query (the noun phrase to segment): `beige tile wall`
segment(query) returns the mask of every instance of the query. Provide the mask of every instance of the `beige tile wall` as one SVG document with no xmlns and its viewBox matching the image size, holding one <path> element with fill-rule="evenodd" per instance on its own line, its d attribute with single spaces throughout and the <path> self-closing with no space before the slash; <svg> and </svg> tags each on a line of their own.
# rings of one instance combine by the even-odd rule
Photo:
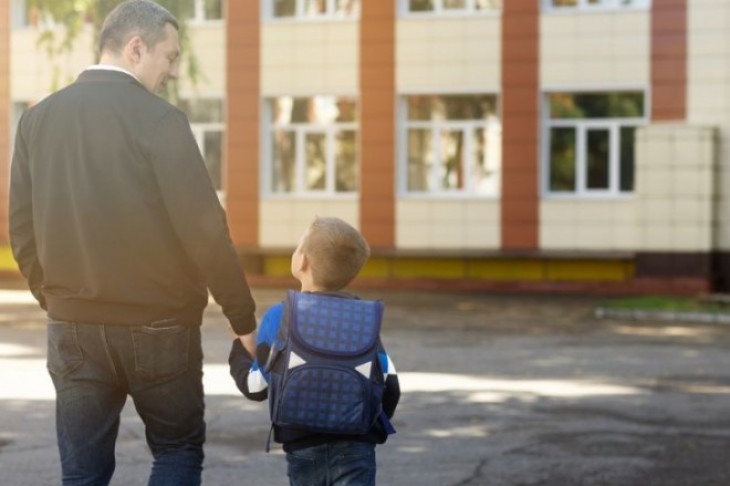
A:
<svg viewBox="0 0 730 486">
<path fill-rule="evenodd" d="M 11 31 L 10 69 L 11 77 L 11 96 L 12 100 L 37 102 L 48 94 L 73 82 L 80 72 L 94 61 L 93 37 L 91 28 L 85 28 L 81 33 L 76 43 L 77 47 L 72 52 L 50 61 L 45 52 L 37 49 L 38 29 L 24 28 Z"/>
<path fill-rule="evenodd" d="M 650 15 L 648 11 L 552 13 L 542 14 L 540 22 L 540 68 L 541 84 L 548 86 L 609 86 L 617 84 L 648 84 L 650 80 Z"/>
<path fill-rule="evenodd" d="M 712 217 L 715 193 L 714 173 L 715 169 L 714 149 L 716 142 L 716 133 L 714 128 L 667 123 L 650 125 L 637 130 L 637 157 L 640 162 L 636 174 L 637 186 L 636 190 L 639 238 L 636 249 L 646 251 L 673 251 L 704 252 L 712 250 L 714 233 Z"/>
<path fill-rule="evenodd" d="M 218 23 L 195 25 L 190 27 L 191 47 L 195 52 L 200 72 L 198 82 L 193 86 L 190 82 L 190 78 L 185 75 L 187 67 L 184 63 L 181 67 L 181 78 L 179 82 L 179 89 L 181 97 L 188 98 L 200 97 L 225 98 L 226 57 L 225 42 L 225 27 Z"/>
<path fill-rule="evenodd" d="M 270 96 L 283 94 L 356 93 L 358 88 L 359 40 L 359 26 L 357 22 L 323 22 L 321 23 L 299 23 L 263 24 L 261 32 L 262 37 L 261 54 L 261 88 L 263 96 Z"/>
<path fill-rule="evenodd" d="M 730 104 L 730 2 L 722 0 L 693 0 L 688 3 L 688 81 L 687 114 L 689 123 L 716 126 L 720 138 L 715 178 L 716 190 L 713 224 L 714 229 L 713 242 L 715 248 L 724 251 L 730 250 L 730 173 Z"/>
<path fill-rule="evenodd" d="M 633 196 L 611 200 L 542 200 L 540 211 L 540 230 L 541 248 L 549 250 L 661 251 L 683 251 L 692 252 L 709 251 L 712 245 L 713 165 L 714 132 L 712 128 L 687 126 L 679 124 L 654 124 L 639 129 L 637 133 L 637 149 L 636 188 Z"/>
<path fill-rule="evenodd" d="M 496 250 L 500 245 L 500 203 L 492 200 L 440 200 L 402 199 L 396 202 L 396 248 L 401 249 L 436 249 L 459 250 L 469 249 Z"/>
<path fill-rule="evenodd" d="M 633 250 L 638 240 L 638 226 L 636 210 L 636 199 L 631 197 L 612 200 L 543 200 L 540 205 L 540 248 L 547 250 L 579 250 L 622 251 Z"/>
<path fill-rule="evenodd" d="M 416 19 L 405 19 L 396 21 L 396 85 L 399 92 L 430 90 L 473 92 L 498 91 L 500 87 L 501 71 L 501 20 L 499 16 L 480 18 L 463 18 L 430 20 Z"/>
<path fill-rule="evenodd" d="M 37 49 L 38 30 L 33 28 L 16 29 L 11 32 L 10 70 L 11 74 L 11 96 L 13 100 L 37 102 L 53 91 L 73 82 L 80 72 L 94 62 L 93 34 L 91 28 L 86 27 L 77 39 L 74 51 L 51 61 L 42 50 Z M 201 76 L 197 85 L 193 87 L 185 74 L 186 66 L 181 66 L 180 93 L 183 97 L 201 96 L 208 97 L 224 97 L 225 80 L 225 29 L 220 25 L 200 25 L 190 27 L 191 45 L 196 53 Z M 54 72 L 58 83 L 54 85 Z"/>
<path fill-rule="evenodd" d="M 359 202 L 355 200 L 338 200 L 325 199 L 289 200 L 283 199 L 279 200 L 261 200 L 259 208 L 259 243 L 262 248 L 295 248 L 302 233 L 317 216 L 324 217 L 339 217 L 359 229 Z"/>
</svg>

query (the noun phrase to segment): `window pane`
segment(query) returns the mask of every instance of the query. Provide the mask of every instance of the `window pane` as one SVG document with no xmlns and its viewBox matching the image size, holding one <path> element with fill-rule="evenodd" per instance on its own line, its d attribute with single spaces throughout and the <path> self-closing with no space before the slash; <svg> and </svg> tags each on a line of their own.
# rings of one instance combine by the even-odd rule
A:
<svg viewBox="0 0 730 486">
<path fill-rule="evenodd" d="M 475 8 L 477 11 L 484 10 L 489 10 L 500 9 L 501 7 L 502 0 L 475 0 Z"/>
<path fill-rule="evenodd" d="M 308 133 L 305 137 L 305 190 L 324 190 L 326 187 L 326 135 L 321 133 Z"/>
<path fill-rule="evenodd" d="M 550 95 L 550 116 L 554 119 L 597 118 L 635 118 L 644 116 L 644 96 L 642 92 L 616 92 L 612 93 L 555 93 Z"/>
<path fill-rule="evenodd" d="M 178 104 L 180 109 L 185 112 L 188 117 L 190 123 L 219 123 L 223 121 L 223 103 L 221 99 L 181 99 Z"/>
<path fill-rule="evenodd" d="M 222 19 L 222 0 L 205 0 L 205 19 L 210 20 L 215 20 Z"/>
<path fill-rule="evenodd" d="M 320 16 L 326 14 L 327 4 L 327 0 L 304 0 L 304 16 Z"/>
<path fill-rule="evenodd" d="M 339 17 L 343 16 L 347 17 L 354 16 L 358 16 L 360 12 L 360 0 L 336 0 L 335 5 L 335 15 Z"/>
<path fill-rule="evenodd" d="M 635 137 L 636 127 L 622 127 L 620 130 L 620 181 L 620 191 L 634 191 L 635 154 Z"/>
<path fill-rule="evenodd" d="M 575 191 L 576 132 L 574 128 L 552 128 L 550 132 L 550 190 L 558 192 Z"/>
<path fill-rule="evenodd" d="M 358 172 L 356 150 L 356 131 L 347 130 L 336 133 L 335 142 L 335 163 L 336 167 L 335 182 L 337 192 L 352 192 L 358 190 Z"/>
<path fill-rule="evenodd" d="M 216 190 L 222 190 L 222 132 L 217 130 L 206 131 L 204 135 L 204 158 L 208 171 L 210 177 Z"/>
<path fill-rule="evenodd" d="M 474 131 L 474 146 L 472 164 L 473 164 L 472 175 L 472 185 L 471 192 L 478 194 L 484 194 L 495 195 L 499 193 L 500 187 L 501 154 L 500 135 L 496 129 L 491 128 L 487 129 L 479 128 Z"/>
<path fill-rule="evenodd" d="M 296 186 L 295 182 L 296 178 L 295 164 L 296 150 L 296 136 L 295 132 L 277 130 L 273 132 L 273 139 L 272 156 L 273 160 L 272 169 L 272 192 L 279 193 L 293 192 Z"/>
<path fill-rule="evenodd" d="M 278 124 L 305 123 L 313 123 L 330 124 L 334 122 L 357 122 L 357 104 L 353 98 L 340 98 L 332 96 L 318 96 L 302 98 L 286 97 L 274 98 L 272 114 L 273 121 Z"/>
<path fill-rule="evenodd" d="M 408 132 L 408 191 L 426 191 L 433 187 L 433 184 L 429 184 L 431 177 L 431 168 L 433 163 L 432 142 L 432 132 L 428 129 L 410 129 Z"/>
<path fill-rule="evenodd" d="M 274 6 L 273 15 L 276 17 L 291 17 L 296 15 L 296 0 L 274 0 Z M 235 0 L 228 0 L 231 1 L 237 1 Z"/>
<path fill-rule="evenodd" d="M 586 185 L 588 189 L 609 189 L 610 175 L 609 171 L 610 159 L 609 151 L 610 137 L 610 132 L 606 129 L 591 129 L 587 131 L 587 183 Z"/>
<path fill-rule="evenodd" d="M 443 0 L 443 6 L 445 10 L 462 10 L 466 8 L 466 0 Z"/>
<path fill-rule="evenodd" d="M 434 0 L 410 0 L 409 6 L 409 10 L 413 12 L 426 11 L 434 11 Z"/>
<path fill-rule="evenodd" d="M 416 121 L 431 120 L 484 120 L 497 115 L 496 96 L 492 95 L 456 95 L 436 96 L 427 95 L 425 96 L 408 96 L 408 119 Z"/>
<path fill-rule="evenodd" d="M 464 183 L 463 159 L 464 141 L 464 135 L 463 130 L 442 130 L 440 134 L 440 161 L 442 165 L 441 170 L 441 182 L 440 187 L 443 189 L 464 189 Z"/>
</svg>

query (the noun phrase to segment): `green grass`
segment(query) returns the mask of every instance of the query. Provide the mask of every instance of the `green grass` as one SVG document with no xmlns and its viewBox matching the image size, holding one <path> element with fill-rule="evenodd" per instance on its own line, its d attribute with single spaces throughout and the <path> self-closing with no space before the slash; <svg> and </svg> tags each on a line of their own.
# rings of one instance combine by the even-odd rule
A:
<svg viewBox="0 0 730 486">
<path fill-rule="evenodd" d="M 690 297 L 660 296 L 643 296 L 637 297 L 614 299 L 603 302 L 602 306 L 610 309 L 633 310 L 656 311 L 689 312 L 730 313 L 730 305 L 718 302 L 712 302 Z"/>
</svg>

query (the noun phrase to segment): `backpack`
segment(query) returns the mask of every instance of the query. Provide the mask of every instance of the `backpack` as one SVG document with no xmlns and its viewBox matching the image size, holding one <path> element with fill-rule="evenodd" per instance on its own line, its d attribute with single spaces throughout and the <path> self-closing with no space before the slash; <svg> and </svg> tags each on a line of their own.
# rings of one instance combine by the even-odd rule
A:
<svg viewBox="0 0 730 486">
<path fill-rule="evenodd" d="M 379 419 L 388 433 L 395 432 L 382 410 L 382 399 L 385 385 L 383 372 L 378 356 L 383 306 L 381 301 L 362 300 L 348 294 L 329 294 L 288 291 L 280 327 L 264 370 L 270 373 L 269 404 L 272 426 L 286 427 L 317 433 L 344 435 L 365 435 Z"/>
</svg>

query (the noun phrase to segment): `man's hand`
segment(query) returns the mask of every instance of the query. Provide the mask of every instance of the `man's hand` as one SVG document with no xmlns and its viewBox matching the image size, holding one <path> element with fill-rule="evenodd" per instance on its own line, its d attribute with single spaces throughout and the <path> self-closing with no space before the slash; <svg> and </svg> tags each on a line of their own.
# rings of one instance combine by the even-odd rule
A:
<svg viewBox="0 0 730 486">
<path fill-rule="evenodd" d="M 252 357 L 256 358 L 256 331 L 253 332 L 246 335 L 237 336 L 243 346 L 249 353 Z"/>
</svg>

